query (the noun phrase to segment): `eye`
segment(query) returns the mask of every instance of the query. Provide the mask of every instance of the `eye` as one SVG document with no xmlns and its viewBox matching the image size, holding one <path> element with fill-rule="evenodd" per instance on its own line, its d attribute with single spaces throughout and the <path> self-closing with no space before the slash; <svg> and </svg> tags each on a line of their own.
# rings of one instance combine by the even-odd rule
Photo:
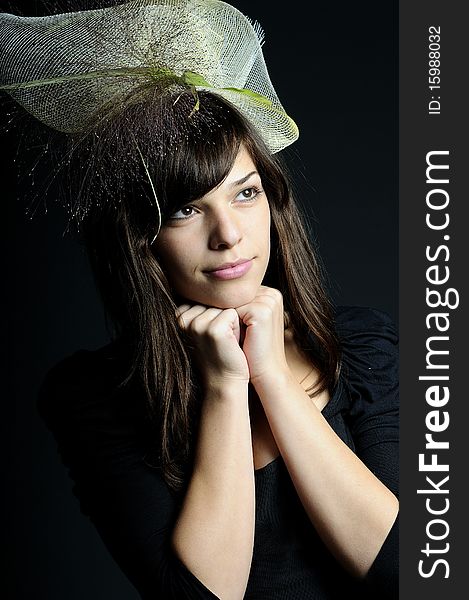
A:
<svg viewBox="0 0 469 600">
<path fill-rule="evenodd" d="M 171 215 L 170 218 L 172 220 L 183 220 L 191 217 L 194 213 L 194 207 L 193 207 L 189 205 L 183 207 Z"/>
<path fill-rule="evenodd" d="M 242 201 L 249 201 L 255 199 L 258 195 L 262 193 L 262 190 L 256 187 L 251 187 L 243 190 L 237 195 L 237 199 L 241 200 Z"/>
</svg>

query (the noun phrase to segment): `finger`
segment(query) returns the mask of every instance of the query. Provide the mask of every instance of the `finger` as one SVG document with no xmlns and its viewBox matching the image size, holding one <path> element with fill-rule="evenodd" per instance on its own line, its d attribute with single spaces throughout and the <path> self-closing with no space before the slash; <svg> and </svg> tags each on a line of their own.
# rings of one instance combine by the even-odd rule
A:
<svg viewBox="0 0 469 600">
<path fill-rule="evenodd" d="M 203 311 L 196 313 L 194 310 L 194 317 L 188 322 L 187 327 L 192 333 L 202 334 L 206 332 L 209 326 L 212 322 L 223 310 L 218 308 L 212 307 L 202 307 L 205 309 Z"/>
<path fill-rule="evenodd" d="M 179 306 L 178 306 L 175 312 L 176 316 L 176 318 L 179 318 L 180 315 L 188 311 L 192 306 L 193 305 L 187 304 L 183 304 Z"/>
<path fill-rule="evenodd" d="M 252 301 L 244 305 L 235 308 L 236 309 L 240 317 L 245 324 L 257 316 L 263 316 L 263 318 L 269 317 L 266 307 L 269 307 L 272 311 L 276 311 L 277 307 L 281 309 L 282 317 L 283 320 L 283 296 L 281 292 L 275 288 L 261 285 L 258 289 L 256 294 Z"/>
<path fill-rule="evenodd" d="M 190 307 L 179 315 L 177 319 L 179 324 L 182 328 L 186 329 L 195 318 L 204 313 L 207 309 L 207 307 L 200 305 L 195 305 Z"/>
<path fill-rule="evenodd" d="M 254 300 L 255 301 L 261 298 L 266 301 L 281 304 L 283 304 L 283 297 L 282 293 L 278 290 L 274 288 L 270 288 L 265 286 L 260 286 L 257 294 Z"/>
<path fill-rule="evenodd" d="M 244 325 L 248 326 L 259 319 L 263 320 L 267 317 L 273 313 L 273 308 L 267 303 L 257 301 L 253 302 L 240 306 L 235 309 Z M 268 315 L 266 314 L 268 311 Z"/>
<path fill-rule="evenodd" d="M 281 322 L 283 328 L 284 320 L 283 308 L 275 300 L 270 297 L 268 298 L 258 298 L 254 301 L 248 304 L 235 308 L 244 325 L 249 326 L 257 322 L 262 323 L 269 323 L 275 321 Z"/>
<path fill-rule="evenodd" d="M 239 343 L 241 334 L 241 325 L 239 315 L 235 309 L 227 309 L 220 311 L 220 314 L 216 316 L 210 324 L 210 330 L 213 335 L 223 335 L 227 330 L 231 330 L 231 331 Z"/>
</svg>

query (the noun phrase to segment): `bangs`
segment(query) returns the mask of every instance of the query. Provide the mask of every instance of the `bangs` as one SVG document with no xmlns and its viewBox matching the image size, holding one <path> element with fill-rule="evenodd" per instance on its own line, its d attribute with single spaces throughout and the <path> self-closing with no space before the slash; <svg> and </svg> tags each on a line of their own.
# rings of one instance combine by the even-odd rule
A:
<svg viewBox="0 0 469 600">
<path fill-rule="evenodd" d="M 265 145 L 248 121 L 229 103 L 220 97 L 205 91 L 193 92 L 176 88 L 173 92 L 162 95 L 157 93 L 137 97 L 118 114 L 103 115 L 90 126 L 88 135 L 78 141 L 73 153 L 82 164 L 70 170 L 71 179 L 75 179 L 76 186 L 72 186 L 77 192 L 71 200 L 71 212 L 78 222 L 99 216 L 101 212 L 123 211 L 130 216 L 143 237 L 152 236 L 160 226 L 159 212 L 162 223 L 183 206 L 202 197 L 222 183 L 232 168 L 241 145 L 245 146 L 261 174 L 272 170 L 272 160 Z"/>
<path fill-rule="evenodd" d="M 212 94 L 206 93 L 198 93 L 199 108 L 191 114 L 194 109 L 194 97 L 186 93 L 177 99 L 177 103 L 172 105 L 170 115 L 166 112 L 167 131 L 161 133 L 156 147 L 152 145 L 149 170 L 162 213 L 163 221 L 181 207 L 202 197 L 219 185 L 228 175 L 234 163 L 241 144 L 249 135 L 245 121 L 238 115 L 234 109 Z M 161 141 L 164 152 L 158 147 Z"/>
</svg>

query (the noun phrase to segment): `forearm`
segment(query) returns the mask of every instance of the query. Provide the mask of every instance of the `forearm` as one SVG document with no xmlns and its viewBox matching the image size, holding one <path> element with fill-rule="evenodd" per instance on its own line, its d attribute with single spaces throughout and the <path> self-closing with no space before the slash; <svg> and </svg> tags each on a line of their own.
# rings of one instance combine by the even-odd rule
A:
<svg viewBox="0 0 469 600">
<path fill-rule="evenodd" d="M 396 498 L 334 432 L 313 402 L 297 382 L 287 373 L 254 383 L 262 403 L 273 434 L 301 501 L 309 517 L 322 539 L 343 566 L 357 576 L 364 576 L 373 562 L 395 519 L 398 509 L 398 502 Z"/>
<path fill-rule="evenodd" d="M 215 594 L 223 599 L 239 599 L 243 597 L 247 583 L 251 564 L 254 536 L 255 502 L 253 461 L 247 394 L 247 383 L 232 383 L 228 388 L 218 386 L 207 391 L 202 407 L 199 434 L 193 473 L 172 538 L 174 548 L 179 557 L 198 579 Z"/>
</svg>

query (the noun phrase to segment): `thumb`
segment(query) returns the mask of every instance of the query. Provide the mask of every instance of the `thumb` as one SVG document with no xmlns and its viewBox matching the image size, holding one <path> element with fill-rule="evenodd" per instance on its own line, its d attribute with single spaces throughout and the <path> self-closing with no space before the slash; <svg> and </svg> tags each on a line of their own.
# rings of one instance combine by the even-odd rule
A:
<svg viewBox="0 0 469 600">
<path fill-rule="evenodd" d="M 242 341 L 244 338 L 244 334 L 242 326 L 242 324 L 237 313 L 236 312 L 233 316 L 232 327 L 234 336 L 235 336 L 237 342 L 241 345 L 242 345 Z"/>
</svg>

